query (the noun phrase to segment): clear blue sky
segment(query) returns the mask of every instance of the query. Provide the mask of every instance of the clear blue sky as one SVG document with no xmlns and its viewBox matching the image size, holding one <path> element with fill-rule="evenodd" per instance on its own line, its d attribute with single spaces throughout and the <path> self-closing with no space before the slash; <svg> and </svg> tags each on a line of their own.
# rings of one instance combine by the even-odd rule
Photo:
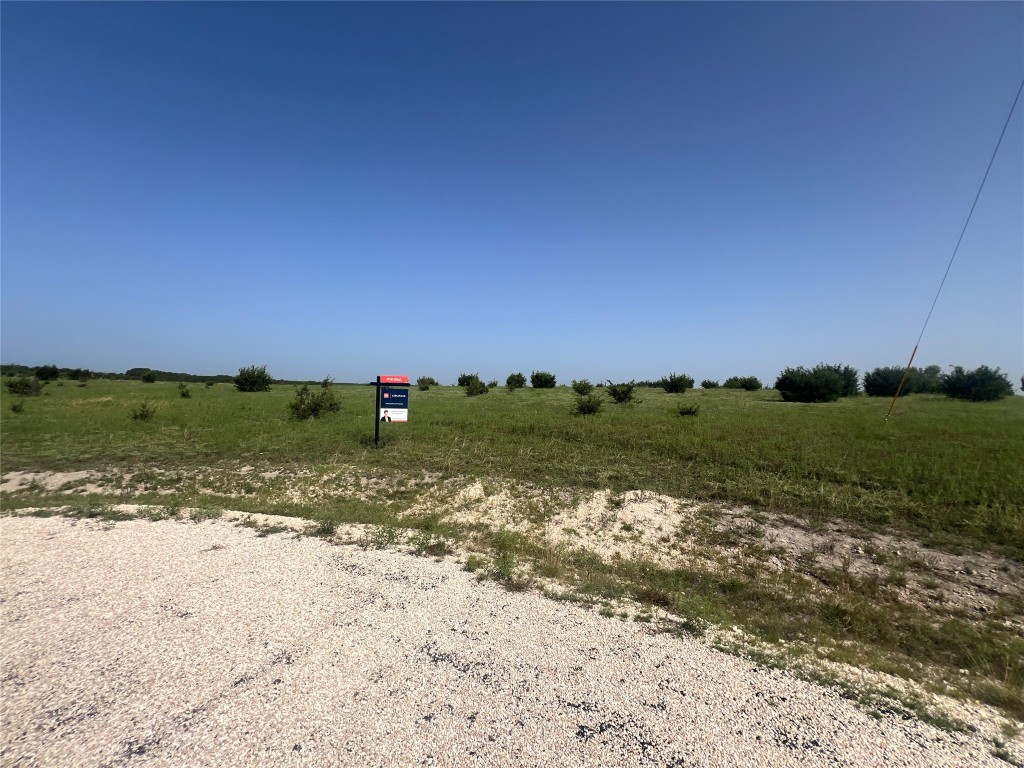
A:
<svg viewBox="0 0 1024 768">
<path fill-rule="evenodd" d="M 560 379 L 653 379 L 674 370 L 702 379 L 754 374 L 771 384 L 783 367 L 834 361 L 864 369 L 907 362 L 1024 73 L 1024 3 L 560 4 L 2 3 L 2 361 L 118 371 L 139 366 L 198 373 L 235 373 L 240 366 L 264 363 L 275 377 L 366 380 L 381 372 L 431 375 L 448 384 L 463 370 L 502 380 L 513 371 L 550 370 Z M 1001 366 L 1016 383 L 1024 368 L 1024 106 L 1019 104 L 919 352 L 918 363 Z"/>
</svg>

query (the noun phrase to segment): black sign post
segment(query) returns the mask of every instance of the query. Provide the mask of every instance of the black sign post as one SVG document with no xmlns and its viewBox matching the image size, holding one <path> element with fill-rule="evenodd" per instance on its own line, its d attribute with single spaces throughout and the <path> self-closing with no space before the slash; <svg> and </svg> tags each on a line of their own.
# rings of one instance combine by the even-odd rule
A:
<svg viewBox="0 0 1024 768">
<path fill-rule="evenodd" d="M 404 422 L 408 420 L 408 409 L 409 381 L 407 376 L 391 375 L 378 375 L 376 379 L 375 394 L 375 415 L 374 422 L 375 426 L 374 443 L 376 448 L 379 442 L 380 422 L 385 421 Z"/>
</svg>

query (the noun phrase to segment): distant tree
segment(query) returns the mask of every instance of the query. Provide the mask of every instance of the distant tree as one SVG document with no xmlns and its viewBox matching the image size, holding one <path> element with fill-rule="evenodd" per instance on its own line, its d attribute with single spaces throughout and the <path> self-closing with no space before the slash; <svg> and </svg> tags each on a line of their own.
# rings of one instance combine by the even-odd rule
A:
<svg viewBox="0 0 1024 768">
<path fill-rule="evenodd" d="M 238 374 L 234 380 L 234 384 L 237 391 L 242 392 L 262 392 L 269 391 L 273 380 L 270 374 L 267 374 L 266 365 L 258 367 L 254 365 L 246 367 L 240 368 Z"/>
<path fill-rule="evenodd" d="M 148 370 L 141 375 L 141 381 L 144 383 L 155 383 L 157 379 L 156 371 Z"/>
<path fill-rule="evenodd" d="M 508 376 L 506 382 L 506 388 L 510 391 L 525 387 L 527 379 L 523 373 L 513 373 Z"/>
<path fill-rule="evenodd" d="M 725 388 L 736 389 L 742 389 L 748 391 L 757 391 L 761 389 L 763 385 L 759 379 L 755 376 L 746 376 L 742 377 L 734 376 L 725 380 L 722 386 Z"/>
<path fill-rule="evenodd" d="M 479 373 L 461 373 L 457 380 L 457 385 L 461 387 L 465 387 L 475 380 L 480 380 Z"/>
<path fill-rule="evenodd" d="M 481 395 L 488 392 L 488 387 L 480 378 L 477 374 L 464 374 L 460 379 L 460 384 L 465 389 L 467 396 L 471 397 Z"/>
<path fill-rule="evenodd" d="M 712 389 L 717 388 L 721 385 L 715 380 L 701 380 L 701 389 Z"/>
<path fill-rule="evenodd" d="M 1013 387 L 1007 375 L 1001 372 L 999 368 L 993 369 L 983 365 L 972 371 L 966 371 L 960 366 L 956 366 L 953 371 L 946 375 L 943 380 L 943 391 L 949 397 L 977 402 L 998 400 L 1013 393 Z"/>
<path fill-rule="evenodd" d="M 58 379 L 60 375 L 60 371 L 57 366 L 52 364 L 40 366 L 35 369 L 35 376 L 41 381 L 49 381 Z"/>
<path fill-rule="evenodd" d="M 661 379 L 658 383 L 666 392 L 673 393 L 681 393 L 693 387 L 694 383 L 694 379 L 686 374 L 677 374 L 673 372 Z"/>
<path fill-rule="evenodd" d="M 438 382 L 432 377 L 426 376 L 422 376 L 417 379 L 417 384 L 420 391 L 427 391 L 432 386 L 437 386 Z"/>
<path fill-rule="evenodd" d="M 820 364 L 811 370 L 802 367 L 785 369 L 776 380 L 774 389 L 778 389 L 784 401 L 795 402 L 831 402 L 845 396 L 850 396 L 851 386 L 849 379 L 851 373 L 856 378 L 856 371 L 852 368 L 833 365 Z M 853 395 L 857 392 L 856 380 L 852 386 Z"/>
<path fill-rule="evenodd" d="M 556 379 L 555 375 L 549 372 L 541 371 L 532 371 L 530 379 L 531 387 L 536 388 L 554 388 L 556 385 Z"/>
</svg>

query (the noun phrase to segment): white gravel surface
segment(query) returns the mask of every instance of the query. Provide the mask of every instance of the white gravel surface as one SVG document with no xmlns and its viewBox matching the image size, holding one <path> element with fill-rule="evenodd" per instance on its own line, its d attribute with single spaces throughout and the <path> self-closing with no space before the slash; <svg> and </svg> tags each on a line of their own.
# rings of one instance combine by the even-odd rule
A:
<svg viewBox="0 0 1024 768">
<path fill-rule="evenodd" d="M 2 581 L 0 624 L 0 764 L 7 766 L 268 766 L 289 765 L 414 766 L 987 766 L 1006 768 L 980 737 L 945 732 L 912 720 L 874 719 L 836 693 L 709 648 L 699 641 L 656 634 L 644 625 L 605 618 L 582 608 L 480 582 L 455 564 L 384 551 L 365 551 L 289 534 L 264 537 L 227 522 L 70 521 L 62 518 L 0 518 Z"/>
</svg>

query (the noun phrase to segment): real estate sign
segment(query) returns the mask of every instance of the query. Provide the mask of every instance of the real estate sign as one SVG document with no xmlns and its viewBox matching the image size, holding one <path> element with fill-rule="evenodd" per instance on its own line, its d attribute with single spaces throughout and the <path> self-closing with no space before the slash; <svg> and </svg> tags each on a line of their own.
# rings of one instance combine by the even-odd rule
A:
<svg viewBox="0 0 1024 768">
<path fill-rule="evenodd" d="M 408 422 L 408 404 L 409 392 L 407 387 L 391 387 L 381 386 L 380 390 L 378 420 L 382 422 Z"/>
</svg>

